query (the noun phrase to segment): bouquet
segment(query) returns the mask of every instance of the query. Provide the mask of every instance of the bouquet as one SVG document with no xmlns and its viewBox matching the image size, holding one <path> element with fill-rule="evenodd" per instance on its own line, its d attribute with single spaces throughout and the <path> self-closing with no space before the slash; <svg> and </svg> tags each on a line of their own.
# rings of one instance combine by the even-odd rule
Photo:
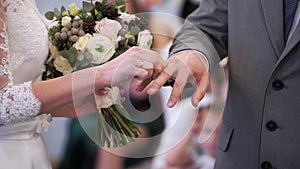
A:
<svg viewBox="0 0 300 169">
<path fill-rule="evenodd" d="M 52 11 L 46 12 L 45 17 L 53 23 L 48 32 L 50 44 L 49 49 L 50 49 L 48 58 L 45 63 L 45 70 L 43 74 L 43 79 L 45 80 L 65 75 L 75 71 L 102 64 L 107 62 L 117 57 L 128 49 L 133 46 L 137 46 L 150 49 L 153 39 L 151 33 L 146 29 L 145 25 L 139 17 L 125 13 L 125 3 L 121 0 L 117 0 L 114 4 L 107 2 L 107 0 L 92 2 L 83 1 L 82 8 L 78 8 L 75 3 L 69 4 L 67 8 L 62 6 L 60 10 L 56 8 Z M 98 138 L 101 146 L 112 147 L 119 147 L 135 140 L 140 133 L 138 129 L 131 120 L 130 116 L 121 103 L 118 87 L 107 88 L 108 92 L 103 98 L 95 95 L 97 107 L 99 114 Z"/>
</svg>

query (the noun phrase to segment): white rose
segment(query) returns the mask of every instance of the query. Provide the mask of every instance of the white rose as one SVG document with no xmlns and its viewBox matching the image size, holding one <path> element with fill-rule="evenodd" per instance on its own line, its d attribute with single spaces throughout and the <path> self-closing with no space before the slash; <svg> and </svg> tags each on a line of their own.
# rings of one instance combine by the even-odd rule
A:
<svg viewBox="0 0 300 169">
<path fill-rule="evenodd" d="M 58 56 L 57 56 L 54 62 L 54 65 L 57 70 L 61 72 L 65 75 L 71 73 L 73 70 L 72 66 L 69 63 L 67 59 L 60 55 Z"/>
<path fill-rule="evenodd" d="M 108 37 L 97 34 L 94 34 L 93 36 L 88 43 L 86 47 L 86 48 L 92 55 L 92 63 L 99 64 L 103 63 L 107 61 L 112 57 L 115 52 L 115 47 L 113 41 L 111 41 Z"/>
<path fill-rule="evenodd" d="M 98 22 L 94 28 L 96 32 L 97 33 L 103 36 L 106 36 L 112 40 L 115 40 L 117 37 L 118 33 L 122 27 L 120 23 L 117 21 L 105 18 L 103 18 Z"/>
<path fill-rule="evenodd" d="M 96 95 L 95 96 L 96 104 L 98 109 L 105 108 L 107 108 L 114 104 L 120 104 L 121 102 L 121 98 L 120 94 L 119 89 L 118 87 L 114 87 L 110 88 L 104 88 L 107 90 L 107 94 L 102 96 Z"/>
<path fill-rule="evenodd" d="M 136 19 L 140 19 L 139 18 L 132 14 L 123 13 L 122 12 L 120 17 L 126 24 L 127 22 L 127 24 Z"/>
<path fill-rule="evenodd" d="M 64 16 L 66 17 L 63 17 L 61 23 L 62 21 L 61 25 L 62 23 L 62 26 L 66 26 L 67 24 L 71 23 L 72 18 L 68 16 Z"/>
<path fill-rule="evenodd" d="M 153 37 L 149 31 L 150 30 L 146 30 L 139 32 L 138 36 L 137 45 L 142 48 L 149 49 L 150 49 L 151 46 L 153 41 Z"/>
<path fill-rule="evenodd" d="M 85 35 L 81 37 L 80 36 L 78 40 L 74 45 L 74 46 L 77 50 L 84 51 L 84 50 L 86 47 L 89 41 L 92 37 L 92 36 L 91 34 L 87 34 Z"/>
</svg>

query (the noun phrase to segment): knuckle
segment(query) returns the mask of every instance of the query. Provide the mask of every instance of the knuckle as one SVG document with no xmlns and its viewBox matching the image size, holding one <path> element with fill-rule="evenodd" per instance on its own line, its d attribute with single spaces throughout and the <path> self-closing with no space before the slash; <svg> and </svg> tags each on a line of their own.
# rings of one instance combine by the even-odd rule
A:
<svg viewBox="0 0 300 169">
<path fill-rule="evenodd" d="M 155 80 L 152 82 L 152 86 L 155 88 L 159 88 L 160 86 L 157 80 Z"/>
<path fill-rule="evenodd" d="M 199 91 L 198 92 L 198 96 L 199 98 L 203 98 L 206 93 L 205 91 L 201 90 Z"/>
</svg>

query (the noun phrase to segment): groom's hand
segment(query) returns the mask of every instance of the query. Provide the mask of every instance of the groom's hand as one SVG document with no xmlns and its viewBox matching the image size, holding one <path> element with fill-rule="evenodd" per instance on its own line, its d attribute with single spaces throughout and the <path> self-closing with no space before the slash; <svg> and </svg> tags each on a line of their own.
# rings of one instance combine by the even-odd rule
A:
<svg viewBox="0 0 300 169">
<path fill-rule="evenodd" d="M 177 103 L 188 80 L 195 86 L 195 90 L 192 97 L 192 104 L 196 107 L 201 99 L 203 98 L 208 88 L 209 84 L 208 64 L 206 59 L 198 51 L 186 50 L 188 51 L 183 51 L 173 55 L 167 60 L 166 65 L 163 71 L 155 79 L 151 84 L 148 90 L 148 94 L 153 94 L 157 92 L 171 77 L 175 77 L 175 81 L 168 103 L 168 107 L 173 107 Z"/>
</svg>

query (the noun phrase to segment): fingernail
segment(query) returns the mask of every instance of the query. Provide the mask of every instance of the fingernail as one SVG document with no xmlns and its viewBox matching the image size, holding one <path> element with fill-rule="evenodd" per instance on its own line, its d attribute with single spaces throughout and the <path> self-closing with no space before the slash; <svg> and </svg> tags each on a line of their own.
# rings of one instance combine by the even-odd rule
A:
<svg viewBox="0 0 300 169">
<path fill-rule="evenodd" d="M 198 107 L 200 100 L 199 99 L 195 99 L 194 102 L 194 106 L 193 104 L 194 107 Z"/>
<path fill-rule="evenodd" d="M 168 103 L 168 107 L 172 107 L 174 105 L 174 101 L 173 100 L 169 100 Z"/>
</svg>

